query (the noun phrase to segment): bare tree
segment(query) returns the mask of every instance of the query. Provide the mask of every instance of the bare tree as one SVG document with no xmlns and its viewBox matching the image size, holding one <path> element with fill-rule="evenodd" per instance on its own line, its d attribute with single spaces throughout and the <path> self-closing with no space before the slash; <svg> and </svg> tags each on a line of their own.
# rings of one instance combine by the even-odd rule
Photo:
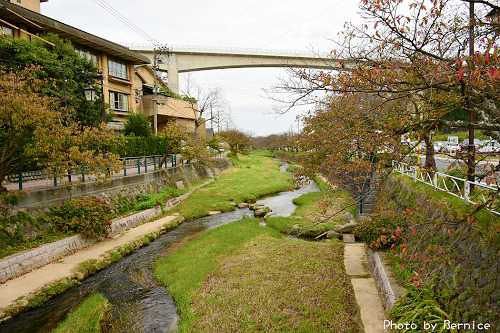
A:
<svg viewBox="0 0 500 333">
<path fill-rule="evenodd" d="M 208 122 L 210 123 L 210 128 L 214 128 L 213 124 L 215 123 L 220 124 L 222 117 L 226 116 L 227 103 L 224 98 L 223 93 L 221 88 L 215 85 L 209 87 L 204 89 L 193 80 L 190 74 L 187 75 L 185 88 L 183 92 L 186 96 L 196 98 L 198 101 L 197 118 L 195 122 L 196 127 L 195 132 L 197 133 L 199 128 Z"/>
</svg>

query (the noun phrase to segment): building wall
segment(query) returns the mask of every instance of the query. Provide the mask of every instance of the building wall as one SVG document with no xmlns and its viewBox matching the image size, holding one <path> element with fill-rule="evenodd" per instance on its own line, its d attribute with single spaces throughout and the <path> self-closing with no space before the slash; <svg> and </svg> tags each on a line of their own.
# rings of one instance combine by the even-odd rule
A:
<svg viewBox="0 0 500 333">
<path fill-rule="evenodd" d="M 42 2 L 46 2 L 49 0 L 10 0 L 11 3 L 15 4 L 33 11 L 39 13 L 41 12 L 40 7 L 40 3 Z"/>
<path fill-rule="evenodd" d="M 168 97 L 161 95 L 157 95 L 159 105 L 157 105 L 158 125 L 158 132 L 161 133 L 165 128 L 169 122 L 173 122 L 178 125 L 184 128 L 190 132 L 194 132 L 196 128 L 195 122 L 198 117 L 198 105 L 194 103 Z M 144 95 L 141 99 L 141 105 L 143 112 L 152 118 L 154 115 L 153 95 Z"/>
</svg>

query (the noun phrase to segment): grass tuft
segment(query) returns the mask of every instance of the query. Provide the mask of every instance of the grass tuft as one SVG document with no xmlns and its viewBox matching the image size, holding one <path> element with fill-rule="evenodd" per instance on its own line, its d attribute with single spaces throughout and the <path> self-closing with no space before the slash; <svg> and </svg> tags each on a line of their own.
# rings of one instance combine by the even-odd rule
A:
<svg viewBox="0 0 500 333">
<path fill-rule="evenodd" d="M 74 311 L 70 313 L 66 319 L 58 325 L 56 329 L 51 332 L 53 333 L 72 333 L 76 332 L 95 333 L 100 332 L 100 323 L 110 306 L 106 298 L 101 294 L 96 294 L 86 298 L 82 304 Z"/>
</svg>

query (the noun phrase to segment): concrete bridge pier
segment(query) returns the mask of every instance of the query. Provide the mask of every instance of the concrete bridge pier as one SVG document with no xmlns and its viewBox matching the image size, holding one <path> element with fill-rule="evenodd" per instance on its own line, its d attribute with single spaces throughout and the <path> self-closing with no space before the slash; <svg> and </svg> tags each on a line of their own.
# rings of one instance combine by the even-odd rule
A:
<svg viewBox="0 0 500 333">
<path fill-rule="evenodd" d="M 168 78 L 168 82 L 167 84 L 169 89 L 173 92 L 177 94 L 179 93 L 179 72 L 177 60 L 177 57 L 175 53 L 171 53 L 168 55 L 167 72 Z"/>
</svg>

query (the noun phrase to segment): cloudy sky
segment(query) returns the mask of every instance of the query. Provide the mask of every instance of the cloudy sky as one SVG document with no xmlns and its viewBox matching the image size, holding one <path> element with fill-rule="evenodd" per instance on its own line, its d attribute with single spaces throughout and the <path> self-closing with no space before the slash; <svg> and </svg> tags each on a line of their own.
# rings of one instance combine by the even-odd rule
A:
<svg viewBox="0 0 500 333">
<path fill-rule="evenodd" d="M 334 46 L 330 39 L 335 38 L 342 29 L 345 21 L 357 21 L 357 1 L 351 0 L 237 0 L 185 0 L 181 1 L 129 0 L 89 0 L 85 1 L 71 0 L 51 0 L 41 4 L 42 14 L 111 41 L 123 44 L 149 44 L 148 40 L 127 26 L 109 12 L 114 10 L 126 18 L 159 43 L 174 46 L 205 46 L 231 48 L 268 49 L 272 50 L 329 52 Z M 193 72 L 190 79 L 195 81 L 197 86 L 207 89 L 211 86 L 221 87 L 225 99 L 230 108 L 234 124 L 238 129 L 250 132 L 255 135 L 266 135 L 288 131 L 292 128 L 297 131 L 296 114 L 305 111 L 305 108 L 293 110 L 285 115 L 278 117 L 272 112 L 277 103 L 265 97 L 264 89 L 278 84 L 278 77 L 286 76 L 285 70 L 279 68 L 247 69 L 229 69 Z M 182 91 L 188 74 L 180 74 L 180 82 Z"/>
</svg>

